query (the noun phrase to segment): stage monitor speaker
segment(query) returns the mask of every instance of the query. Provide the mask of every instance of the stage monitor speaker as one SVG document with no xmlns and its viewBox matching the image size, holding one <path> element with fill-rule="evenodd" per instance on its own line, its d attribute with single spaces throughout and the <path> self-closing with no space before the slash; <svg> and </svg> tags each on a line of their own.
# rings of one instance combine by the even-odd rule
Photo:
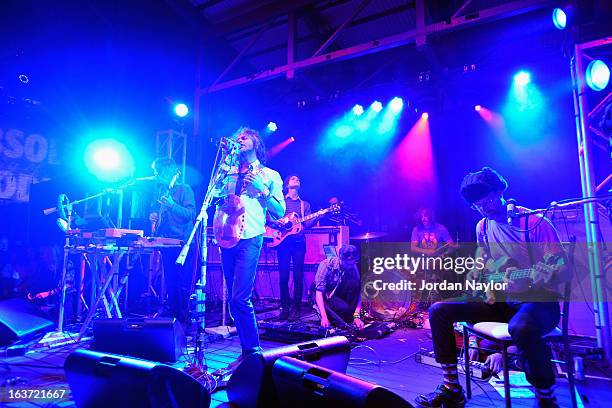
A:
<svg viewBox="0 0 612 408">
<path fill-rule="evenodd" d="M 17 340 L 28 340 L 36 334 L 53 326 L 53 322 L 41 316 L 41 313 L 33 305 L 22 299 L 15 298 L 6 300 L 0 301 L 0 346 L 5 346 Z"/>
<path fill-rule="evenodd" d="M 185 345 L 185 337 L 181 325 L 175 318 L 116 319 L 103 319 L 95 320 L 93 326 L 94 341 L 92 349 L 103 352 L 125 355 L 163 362 L 176 362 L 180 357 Z"/>
<path fill-rule="evenodd" d="M 175 368 L 159 363 L 112 354 L 108 354 L 80 349 L 69 355 L 64 364 L 65 373 L 72 393 L 73 400 L 78 408 L 91 408 L 174 407 L 192 407 L 205 408 L 210 406 L 210 394 L 203 385 L 187 374 Z"/>
<path fill-rule="evenodd" d="M 340 336 L 335 336 L 302 343 L 280 347 L 249 356 L 236 368 L 227 385 L 227 393 L 229 402 L 241 408 L 262 407 L 268 408 L 278 405 L 272 380 L 272 368 L 276 360 L 284 356 L 290 356 L 307 361 L 315 362 L 321 366 L 340 372 L 346 372 L 350 355 L 350 344 L 346 337 Z"/>
<path fill-rule="evenodd" d="M 278 406 L 297 408 L 303 407 L 332 408 L 377 408 L 381 407 L 408 408 L 413 406 L 393 392 L 383 387 L 291 357 L 282 357 L 275 362 L 272 371 L 273 382 L 278 396 Z"/>
</svg>

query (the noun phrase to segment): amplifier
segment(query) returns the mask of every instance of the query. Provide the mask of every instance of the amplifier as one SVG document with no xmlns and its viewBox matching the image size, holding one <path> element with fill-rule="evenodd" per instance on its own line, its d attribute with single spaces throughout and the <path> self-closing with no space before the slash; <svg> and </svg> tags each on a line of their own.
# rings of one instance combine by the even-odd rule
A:
<svg viewBox="0 0 612 408">
<path fill-rule="evenodd" d="M 185 346 L 185 336 L 179 322 L 172 318 L 161 318 L 127 319 L 103 319 L 95 320 L 93 326 L 94 339 L 93 349 L 99 351 L 142 358 L 155 361 L 168 362 L 174 362 L 179 359 Z"/>
</svg>

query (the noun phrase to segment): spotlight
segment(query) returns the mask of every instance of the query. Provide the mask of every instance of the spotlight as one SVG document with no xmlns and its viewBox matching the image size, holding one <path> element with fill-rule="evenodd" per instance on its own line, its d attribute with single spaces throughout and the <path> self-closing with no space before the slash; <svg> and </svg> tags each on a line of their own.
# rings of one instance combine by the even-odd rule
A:
<svg viewBox="0 0 612 408">
<path fill-rule="evenodd" d="M 585 75 L 587 84 L 592 90 L 596 91 L 600 91 L 606 88 L 609 82 L 610 76 L 610 69 L 604 61 L 600 60 L 592 60 L 588 65 L 586 69 Z"/>
<path fill-rule="evenodd" d="M 296 138 L 295 140 L 295 137 L 292 137 L 290 138 L 291 142 L 295 142 Z"/>
<path fill-rule="evenodd" d="M 531 76 L 529 72 L 525 71 L 519 71 L 514 77 L 514 84 L 517 86 L 523 87 L 527 85 L 531 82 Z"/>
<path fill-rule="evenodd" d="M 175 105 L 174 110 L 175 114 L 179 117 L 182 118 L 188 115 L 189 111 L 188 106 L 182 103 L 180 103 Z"/>
<path fill-rule="evenodd" d="M 552 17 L 553 23 L 556 28 L 560 30 L 564 30 L 566 28 L 567 24 L 567 15 L 563 9 L 559 8 L 554 8 L 552 15 Z"/>
<path fill-rule="evenodd" d="M 396 97 L 391 100 L 389 107 L 390 105 L 390 110 L 394 113 L 399 113 L 402 109 L 404 104 L 403 99 L 399 97 Z"/>
<path fill-rule="evenodd" d="M 377 101 L 376 101 L 372 103 L 371 107 L 374 112 L 378 112 L 382 111 L 383 107 L 381 102 Z"/>
<path fill-rule="evenodd" d="M 278 128 L 276 123 L 271 121 L 267 125 L 267 130 L 270 132 L 275 132 Z"/>
<path fill-rule="evenodd" d="M 353 114 L 357 116 L 361 116 L 364 112 L 364 109 L 362 105 L 358 104 L 356 104 L 352 109 Z"/>
<path fill-rule="evenodd" d="M 131 175 L 133 171 L 134 163 L 132 156 L 124 144 L 117 139 L 98 139 L 89 143 L 85 148 L 84 157 L 85 164 L 90 173 L 97 177 L 101 181 L 116 181 Z"/>
<path fill-rule="evenodd" d="M 94 163 L 102 170 L 113 170 L 118 168 L 120 164 L 120 155 L 114 148 L 110 147 L 102 147 L 94 151 L 93 156 Z"/>
<path fill-rule="evenodd" d="M 25 74 L 20 74 L 18 77 L 19 81 L 24 84 L 27 84 L 29 81 L 29 77 Z"/>
<path fill-rule="evenodd" d="M 475 105 L 474 110 L 478 112 L 482 109 L 482 106 L 480 105 Z"/>
<path fill-rule="evenodd" d="M 422 113 L 421 117 L 423 120 L 427 120 L 429 116 L 430 115 L 426 112 Z"/>
</svg>

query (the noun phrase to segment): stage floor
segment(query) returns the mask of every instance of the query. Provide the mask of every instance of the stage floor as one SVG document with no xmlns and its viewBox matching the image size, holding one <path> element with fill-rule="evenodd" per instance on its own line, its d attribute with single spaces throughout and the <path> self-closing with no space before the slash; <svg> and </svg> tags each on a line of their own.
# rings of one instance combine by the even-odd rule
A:
<svg viewBox="0 0 612 408">
<path fill-rule="evenodd" d="M 414 357 L 415 353 L 421 349 L 431 350 L 431 341 L 426 330 L 420 329 L 400 329 L 383 339 L 371 340 L 358 344 L 352 351 L 347 373 L 352 376 L 387 387 L 400 395 L 411 403 L 419 393 L 430 392 L 441 380 L 440 369 L 417 363 Z M 0 365 L 3 385 L 7 378 L 19 377 L 28 381 L 23 387 L 31 386 L 35 387 L 48 386 L 60 387 L 67 386 L 62 366 L 66 357 L 74 348 L 89 346 L 86 343 L 79 346 L 72 345 L 45 351 L 29 352 L 24 356 L 2 359 Z M 210 343 L 206 349 L 206 362 L 211 372 L 223 367 L 235 360 L 241 351 L 237 337 Z M 590 379 L 577 383 L 583 406 L 599 407 L 608 406 L 612 396 L 612 388 L 609 381 Z M 468 406 L 475 407 L 492 407 L 503 406 L 503 399 L 488 382 L 473 381 L 473 398 L 469 401 Z M 556 394 L 562 407 L 570 407 L 568 383 L 565 379 L 558 379 Z M 0 404 L 7 407 L 69 407 L 76 406 L 71 401 L 55 405 L 40 403 L 21 402 Z M 227 396 L 225 390 L 217 390 L 212 395 L 212 407 L 227 406 Z M 513 407 L 533 407 L 534 400 L 530 398 L 517 399 L 513 400 Z M 276 347 L 279 343 L 262 340 L 262 345 L 265 349 Z M 176 364 L 177 368 L 184 366 L 185 361 Z M 464 375 L 460 380 L 464 385 Z"/>
</svg>

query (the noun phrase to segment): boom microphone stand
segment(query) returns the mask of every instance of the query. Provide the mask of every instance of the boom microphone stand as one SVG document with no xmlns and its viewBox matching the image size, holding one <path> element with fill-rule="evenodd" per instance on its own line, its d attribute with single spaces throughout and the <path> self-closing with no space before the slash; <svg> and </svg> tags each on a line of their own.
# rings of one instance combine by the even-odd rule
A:
<svg viewBox="0 0 612 408">
<path fill-rule="evenodd" d="M 207 211 L 216 195 L 215 195 L 217 188 L 226 176 L 231 168 L 237 165 L 238 161 L 239 148 L 239 144 L 224 137 L 219 144 L 211 176 L 204 200 L 189 237 L 176 260 L 176 264 L 180 265 L 184 264 L 197 230 L 201 227 L 201 244 L 200 259 L 201 263 L 200 274 L 200 278 L 196 284 L 195 302 L 196 306 L 196 313 L 195 313 L 197 329 L 196 340 L 194 354 L 194 363 L 196 367 L 205 372 L 203 349 L 205 330 L 205 316 L 207 259 L 208 245 L 207 234 L 208 216 Z"/>
</svg>

